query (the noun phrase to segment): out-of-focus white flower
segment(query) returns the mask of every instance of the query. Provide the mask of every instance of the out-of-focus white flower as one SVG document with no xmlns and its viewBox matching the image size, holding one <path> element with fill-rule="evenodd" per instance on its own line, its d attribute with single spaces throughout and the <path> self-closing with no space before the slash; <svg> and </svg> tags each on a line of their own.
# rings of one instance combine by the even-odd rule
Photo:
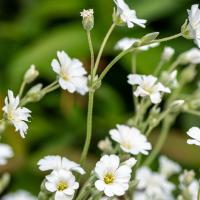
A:
<svg viewBox="0 0 200 200">
<path fill-rule="evenodd" d="M 115 46 L 116 51 L 117 50 L 121 50 L 123 51 L 128 49 L 136 42 L 140 41 L 139 39 L 133 38 L 121 38 L 123 39 L 119 40 Z M 153 48 L 159 46 L 159 43 L 153 43 L 151 44 L 139 47 L 138 46 L 138 50 L 142 51 L 146 51 L 150 49 L 151 48 Z"/>
<path fill-rule="evenodd" d="M 200 62 L 200 50 L 196 48 L 193 48 L 189 50 L 180 55 L 180 57 L 179 58 L 181 63 L 184 64 L 199 64 Z"/>
<path fill-rule="evenodd" d="M 159 169 L 161 174 L 167 178 L 174 174 L 179 173 L 181 170 L 181 168 L 179 164 L 171 160 L 165 156 L 161 156 L 159 160 Z"/>
<path fill-rule="evenodd" d="M 79 185 L 79 183 L 75 181 L 75 178 L 71 172 L 61 169 L 60 170 L 56 170 L 51 173 L 50 175 L 46 176 L 46 179 L 45 186 L 47 190 L 53 193 L 55 193 L 55 200 L 69 200 L 73 199 L 74 194 L 76 189 L 78 189 Z"/>
<path fill-rule="evenodd" d="M 143 135 L 141 133 L 138 129 L 133 127 L 129 127 L 125 125 L 117 125 L 117 129 L 113 129 L 109 132 L 111 136 L 112 139 L 120 144 L 121 149 L 126 152 L 131 154 L 136 155 L 140 153 L 147 155 L 148 155 L 148 151 L 152 148 L 150 143 L 148 142 L 146 137 Z"/>
<path fill-rule="evenodd" d="M 125 0 L 114 0 L 115 3 L 117 7 L 117 14 L 116 12 L 117 17 L 119 17 L 122 22 L 126 24 L 127 24 L 128 28 L 133 28 L 134 26 L 134 24 L 136 24 L 144 28 L 145 28 L 145 22 L 146 24 L 147 20 L 137 18 L 136 13 L 136 11 L 135 10 L 131 10 L 128 5 L 123 1 Z"/>
<path fill-rule="evenodd" d="M 24 76 L 24 80 L 26 83 L 30 83 L 36 79 L 39 74 L 40 73 L 36 70 L 35 65 L 31 65 L 30 67 L 26 72 Z"/>
<path fill-rule="evenodd" d="M 161 81 L 171 88 L 174 89 L 172 88 L 177 88 L 179 84 L 178 85 L 177 76 L 177 70 L 175 70 L 171 72 L 165 71 L 163 71 L 161 75 Z"/>
<path fill-rule="evenodd" d="M 200 183 L 196 180 L 193 180 L 195 181 L 191 181 L 193 182 L 189 185 L 188 190 L 192 198 L 192 200 L 196 200 L 198 196 L 199 184 Z"/>
<path fill-rule="evenodd" d="M 112 144 L 108 137 L 107 137 L 103 140 L 99 141 L 98 146 L 98 148 L 104 152 L 111 152 L 112 150 Z"/>
<path fill-rule="evenodd" d="M 163 200 L 171 199 L 172 197 L 172 192 L 174 189 L 176 187 L 163 176 L 160 174 L 153 172 L 148 168 L 147 167 L 143 167 L 139 169 L 136 174 L 136 178 L 139 182 L 137 186 L 138 191 L 139 190 L 142 190 L 145 195 L 150 199 Z"/>
<path fill-rule="evenodd" d="M 174 56 L 175 50 L 173 48 L 169 47 L 165 47 L 161 57 L 163 59 L 161 60 L 168 61 L 172 58 L 173 54 Z"/>
<path fill-rule="evenodd" d="M 187 142 L 189 144 L 194 144 L 200 146 L 200 129 L 197 127 L 192 127 L 192 129 L 191 127 L 187 133 L 187 135 L 188 135 L 193 139 L 188 139 Z"/>
<path fill-rule="evenodd" d="M 136 163 L 138 161 L 134 158 L 129 158 L 129 159 L 123 162 L 122 165 L 126 165 L 132 168 Z"/>
<path fill-rule="evenodd" d="M 2 110 L 3 110 L 6 117 L 8 121 L 12 123 L 17 131 L 19 131 L 20 134 L 22 138 L 25 138 L 25 134 L 27 133 L 28 126 L 26 122 L 28 122 L 28 119 L 30 116 L 31 111 L 28 109 L 24 107 L 19 107 L 19 105 L 20 101 L 18 96 L 15 98 L 12 91 L 10 90 L 8 90 L 8 97 L 5 98 L 5 105 Z"/>
<path fill-rule="evenodd" d="M 193 6 L 192 4 L 191 10 L 188 10 L 188 14 L 189 24 L 189 33 L 191 38 L 194 39 L 195 42 L 200 49 L 200 9 L 198 8 L 198 4 L 194 4 Z"/>
<path fill-rule="evenodd" d="M 85 69 L 83 68 L 83 64 L 77 59 L 72 59 L 63 51 L 58 51 L 57 54 L 58 60 L 54 58 L 51 64 L 52 67 L 54 72 L 58 74 L 59 78 L 59 83 L 62 89 L 67 90 L 71 93 L 73 93 L 76 91 L 81 94 L 83 95 L 88 91 L 87 82 L 87 77 L 85 76 L 87 73 Z"/>
<path fill-rule="evenodd" d="M 124 165 L 120 165 L 120 160 L 118 156 L 114 155 L 103 155 L 100 160 L 96 163 L 95 172 L 98 179 L 95 183 L 95 187 L 100 191 L 103 191 L 105 195 L 109 197 L 116 196 L 120 196 L 124 195 L 125 191 L 128 190 L 129 185 L 129 181 L 131 177 L 131 172 L 132 172 L 131 168 L 127 165 L 123 164 Z"/>
<path fill-rule="evenodd" d="M 67 171 L 73 171 L 77 172 L 81 174 L 83 174 L 86 172 L 80 166 L 80 165 L 74 162 L 67 159 L 67 158 L 56 155 L 54 157 L 54 155 L 52 156 L 45 156 L 43 159 L 39 160 L 37 164 L 38 164 L 40 170 L 43 171 L 54 170 L 58 170 L 63 169 Z"/>
<path fill-rule="evenodd" d="M 7 159 L 12 158 L 14 154 L 12 149 L 9 145 L 5 144 L 0 144 L 0 165 L 5 165 L 7 163 Z"/>
<path fill-rule="evenodd" d="M 160 94 L 165 93 L 170 93 L 171 91 L 170 89 L 166 87 L 161 83 L 157 81 L 157 78 L 151 75 L 146 76 L 146 75 L 131 74 L 129 75 L 128 76 L 128 83 L 132 85 L 138 85 L 137 89 L 134 91 L 134 95 L 137 97 L 139 96 L 143 97 L 148 96 L 150 97 L 152 103 L 157 104 L 161 102 L 162 95 Z"/>
<path fill-rule="evenodd" d="M 2 197 L 2 200 L 37 200 L 37 198 L 33 196 L 33 195 L 28 192 L 23 190 L 20 190 L 16 192 L 10 193 Z"/>
</svg>

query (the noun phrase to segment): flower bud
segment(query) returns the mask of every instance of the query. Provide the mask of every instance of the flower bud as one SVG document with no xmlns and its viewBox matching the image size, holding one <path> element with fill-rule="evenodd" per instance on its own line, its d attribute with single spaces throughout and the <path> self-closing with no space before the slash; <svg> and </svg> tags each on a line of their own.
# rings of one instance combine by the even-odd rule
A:
<svg viewBox="0 0 200 200">
<path fill-rule="evenodd" d="M 108 153 L 112 152 L 112 148 L 113 150 L 112 145 L 112 144 L 108 137 L 106 137 L 105 140 L 103 140 L 99 141 L 98 146 L 99 149 L 104 152 Z"/>
<path fill-rule="evenodd" d="M 180 175 L 179 179 L 182 184 L 188 186 L 189 186 L 194 179 L 195 178 L 195 174 L 193 170 L 187 171 L 189 170 L 184 170 L 184 173 Z"/>
<path fill-rule="evenodd" d="M 200 62 L 200 50 L 196 48 L 193 48 L 183 53 L 179 56 L 179 60 L 181 64 L 199 64 Z"/>
<path fill-rule="evenodd" d="M 82 21 L 83 27 L 86 31 L 91 31 L 93 29 L 94 25 L 94 13 L 93 9 L 84 10 L 86 9 L 84 9 L 80 14 L 83 19 Z"/>
<path fill-rule="evenodd" d="M 173 48 L 169 47 L 165 47 L 161 57 L 163 61 L 167 61 L 166 62 L 170 60 L 174 54 L 175 52 L 175 50 Z"/>
<path fill-rule="evenodd" d="M 186 67 L 182 72 L 180 76 L 180 82 L 182 82 L 184 84 L 189 82 L 193 80 L 196 75 L 196 66 L 194 65 L 189 65 L 191 66 Z"/>
<path fill-rule="evenodd" d="M 150 44 L 148 43 L 154 40 L 158 37 L 159 33 L 160 32 L 155 32 L 147 34 L 141 38 L 142 45 L 143 44 Z"/>
<path fill-rule="evenodd" d="M 7 189 L 6 188 L 10 182 L 10 174 L 6 173 L 4 174 L 3 174 L 0 180 L 0 193 L 1 193 L 5 190 L 3 189 Z"/>
<path fill-rule="evenodd" d="M 42 86 L 44 85 L 41 84 L 37 84 L 31 88 L 27 93 L 26 97 L 28 102 L 36 102 L 41 100 L 41 97 L 42 99 L 44 95 L 42 91 L 40 90 L 42 90 Z"/>
<path fill-rule="evenodd" d="M 35 69 L 35 65 L 31 65 L 30 67 L 26 72 L 24 76 L 24 81 L 28 84 L 32 82 L 36 79 L 39 74 L 39 72 Z"/>
<path fill-rule="evenodd" d="M 171 110 L 174 111 L 178 110 L 178 109 L 182 108 L 185 102 L 184 100 L 177 100 L 173 101 L 171 105 L 169 106 L 171 106 Z"/>
</svg>

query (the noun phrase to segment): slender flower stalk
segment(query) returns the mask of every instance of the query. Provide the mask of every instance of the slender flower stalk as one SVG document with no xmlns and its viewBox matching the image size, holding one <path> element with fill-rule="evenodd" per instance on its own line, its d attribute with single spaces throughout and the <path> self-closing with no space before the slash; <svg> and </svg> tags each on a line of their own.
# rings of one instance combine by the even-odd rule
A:
<svg viewBox="0 0 200 200">
<path fill-rule="evenodd" d="M 102 43 L 98 54 L 97 57 L 94 67 L 94 73 L 93 71 L 94 77 L 96 73 L 98 68 L 101 57 L 106 44 L 108 40 L 116 25 L 113 23 L 109 29 Z"/>
<path fill-rule="evenodd" d="M 93 91 L 89 91 L 88 109 L 87 118 L 87 125 L 86 138 L 85 143 L 81 157 L 81 161 L 80 162 L 82 167 L 84 165 L 88 152 L 90 146 L 92 134 L 92 128 L 93 112 L 93 105 L 94 97 L 94 93 Z"/>
</svg>

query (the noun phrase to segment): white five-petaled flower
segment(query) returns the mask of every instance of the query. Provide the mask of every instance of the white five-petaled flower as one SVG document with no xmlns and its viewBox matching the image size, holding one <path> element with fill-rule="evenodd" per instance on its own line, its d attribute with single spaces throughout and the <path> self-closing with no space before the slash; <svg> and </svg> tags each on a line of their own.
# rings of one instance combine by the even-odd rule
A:
<svg viewBox="0 0 200 200">
<path fill-rule="evenodd" d="M 87 77 L 85 76 L 87 73 L 85 69 L 83 68 L 83 64 L 77 59 L 72 59 L 63 51 L 58 51 L 57 54 L 58 60 L 54 58 L 51 64 L 53 71 L 57 73 L 59 77 L 59 83 L 62 89 L 67 90 L 71 93 L 74 93 L 75 91 L 83 95 L 88 91 L 87 82 Z"/>
<path fill-rule="evenodd" d="M 151 75 L 146 76 L 146 75 L 145 75 L 132 74 L 128 75 L 128 83 L 132 85 L 137 85 L 137 89 L 134 91 L 134 95 L 137 97 L 142 96 L 140 97 L 144 97 L 149 96 L 151 100 L 152 103 L 157 104 L 161 102 L 162 97 L 162 93 L 169 93 L 172 91 L 167 87 L 166 87 L 161 83 L 156 80 L 159 80 L 155 77 Z"/>
<path fill-rule="evenodd" d="M 198 7 L 199 5 L 198 4 L 194 4 L 193 6 L 192 4 L 191 10 L 188 10 L 188 15 L 189 23 L 189 27 L 188 25 L 189 29 L 190 37 L 195 40 L 194 41 L 200 49 L 200 9 Z"/>
<path fill-rule="evenodd" d="M 58 170 L 63 169 L 69 171 L 74 171 L 79 173 L 83 175 L 86 172 L 80 166 L 80 165 L 74 162 L 67 159 L 68 158 L 63 157 L 56 155 L 58 156 L 54 155 L 56 156 L 46 156 L 42 159 L 38 161 L 38 165 L 40 170 L 43 171 L 54 170 Z"/>
<path fill-rule="evenodd" d="M 179 164 L 171 160 L 165 156 L 161 156 L 159 160 L 159 170 L 161 174 L 167 178 L 174 174 L 179 173 L 181 170 L 181 168 Z"/>
<path fill-rule="evenodd" d="M 128 5 L 123 1 L 125 0 L 114 0 L 115 3 L 117 7 L 117 13 L 116 13 L 118 17 L 119 17 L 122 22 L 127 24 L 128 28 L 130 28 L 134 27 L 134 24 L 136 24 L 144 28 L 145 28 L 145 22 L 146 24 L 147 20 L 137 18 L 136 13 L 136 11 L 135 10 L 131 10 Z"/>
<path fill-rule="evenodd" d="M 18 130 L 22 138 L 25 138 L 25 134 L 27 133 L 28 126 L 26 122 L 28 122 L 28 119 L 30 116 L 31 111 L 28 109 L 24 107 L 20 107 L 19 105 L 20 101 L 18 96 L 16 97 L 14 97 L 14 95 L 12 91 L 10 90 L 8 90 L 8 97 L 5 98 L 5 105 L 2 110 L 3 110 L 6 116 L 7 120 L 13 124 L 17 132 Z"/>
<path fill-rule="evenodd" d="M 139 182 L 137 186 L 137 188 L 139 191 L 143 191 L 143 194 L 147 195 L 148 199 L 163 200 L 167 200 L 172 198 L 172 191 L 174 190 L 175 186 L 165 178 L 165 177 L 158 173 L 154 172 L 152 172 L 149 168 L 145 167 L 143 167 L 139 169 L 136 174 L 136 178 Z"/>
<path fill-rule="evenodd" d="M 119 40 L 115 46 L 115 49 L 120 50 L 124 50 L 122 51 L 129 49 L 135 42 L 139 41 L 139 39 L 133 38 L 121 38 L 123 39 Z M 150 49 L 151 48 L 157 47 L 160 44 L 158 43 L 153 43 L 151 44 L 139 47 L 138 50 L 142 51 L 146 51 Z"/>
<path fill-rule="evenodd" d="M 0 165 L 5 165 L 7 163 L 7 159 L 12 158 L 14 154 L 12 149 L 9 145 L 5 144 L 0 144 Z"/>
<path fill-rule="evenodd" d="M 140 153 L 147 155 L 148 155 L 148 151 L 152 148 L 150 143 L 148 142 L 146 137 L 143 135 L 141 133 L 138 129 L 134 127 L 130 127 L 125 125 L 117 125 L 117 129 L 114 129 L 110 130 L 110 134 L 112 139 L 120 144 L 121 149 L 126 152 L 131 154 L 136 155 Z"/>
<path fill-rule="evenodd" d="M 10 193 L 2 197 L 2 200 L 36 200 L 37 198 L 33 196 L 33 195 L 28 192 L 23 190 L 20 190 L 13 193 Z"/>
<path fill-rule="evenodd" d="M 187 133 L 187 135 L 188 135 L 193 139 L 188 139 L 187 142 L 189 144 L 194 144 L 200 146 L 200 128 L 196 127 L 192 127 L 192 129 L 191 127 Z"/>
<path fill-rule="evenodd" d="M 199 64 L 200 62 L 200 50 L 196 48 L 193 48 L 181 54 L 179 58 L 181 63 L 184 64 Z"/>
<path fill-rule="evenodd" d="M 96 163 L 95 172 L 98 179 L 95 183 L 95 187 L 100 191 L 103 191 L 104 193 L 107 197 L 118 196 L 122 196 L 129 187 L 129 181 L 131 177 L 131 173 L 132 171 L 130 166 L 122 163 L 120 166 L 120 160 L 118 156 L 114 155 L 103 155 L 100 160 Z"/>
<path fill-rule="evenodd" d="M 74 194 L 76 189 L 78 189 L 79 185 L 79 183 L 75 181 L 75 178 L 71 172 L 61 169 L 59 170 L 54 170 L 50 175 L 46 176 L 46 179 L 45 186 L 47 190 L 53 193 L 55 193 L 55 200 L 69 200 L 73 199 Z"/>
</svg>

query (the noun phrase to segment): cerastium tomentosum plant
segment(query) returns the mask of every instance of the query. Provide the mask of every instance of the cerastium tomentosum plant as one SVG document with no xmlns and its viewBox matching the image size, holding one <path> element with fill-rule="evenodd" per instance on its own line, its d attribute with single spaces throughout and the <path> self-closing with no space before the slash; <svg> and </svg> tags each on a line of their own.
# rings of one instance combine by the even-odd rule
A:
<svg viewBox="0 0 200 200">
<path fill-rule="evenodd" d="M 200 116 L 200 92 L 199 87 L 192 93 L 188 94 L 183 92 L 183 87 L 192 81 L 196 74 L 196 65 L 200 63 L 200 49 L 194 48 L 185 52 L 173 59 L 175 51 L 172 47 L 165 47 L 159 61 L 152 75 L 137 74 L 137 55 L 151 48 L 155 48 L 161 43 L 181 37 L 194 40 L 197 46 L 200 47 L 200 11 L 197 5 L 192 5 L 191 10 L 188 10 L 188 18 L 181 28 L 180 33 L 169 37 L 158 39 L 159 31 L 147 34 L 141 38 L 124 38 L 117 42 L 115 49 L 121 51 L 99 74 L 99 67 L 104 48 L 114 29 L 120 26 L 131 28 L 137 25 L 145 29 L 146 20 L 138 18 L 135 10 L 131 9 L 123 0 L 114 0 L 113 22 L 105 37 L 95 58 L 91 36 L 91 32 L 94 26 L 94 9 L 84 10 L 81 13 L 83 27 L 86 31 L 91 57 L 91 63 L 89 76 L 80 60 L 70 57 L 65 51 L 57 51 L 57 58 L 51 62 L 52 70 L 57 74 L 57 80 L 45 87 L 40 83 L 33 86 L 25 93 L 24 89 L 36 79 L 39 73 L 33 64 L 25 74 L 18 94 L 15 96 L 12 90 L 8 90 L 8 95 L 5 99 L 5 104 L 2 108 L 4 115 L 0 122 L 0 130 L 2 134 L 8 125 L 13 125 L 24 139 L 27 133 L 31 112 L 26 106 L 32 102 L 39 102 L 44 96 L 60 87 L 71 93 L 77 92 L 82 95 L 88 94 L 87 130 L 85 142 L 79 164 L 57 155 L 50 155 L 46 156 L 38 162 L 39 170 L 44 171 L 50 171 L 41 184 L 41 189 L 38 196 L 38 200 L 68 200 L 72 199 L 81 200 L 111 199 L 142 200 L 152 199 L 157 200 L 169 200 L 173 199 L 186 200 L 200 199 L 199 183 L 195 176 L 194 171 L 182 171 L 181 166 L 163 155 L 159 159 L 159 172 L 154 172 L 149 167 L 157 157 L 176 118 L 182 112 Z M 86 173 L 84 169 L 91 141 L 92 131 L 94 97 L 96 90 L 100 88 L 104 78 L 114 65 L 124 56 L 130 52 L 132 56 L 132 60 L 130 73 L 127 77 L 127 81 L 132 87 L 134 109 L 133 116 L 123 124 L 119 124 L 111 130 L 105 140 L 100 141 L 98 146 L 102 151 L 102 156 L 91 172 Z M 4 165 L 14 154 L 12 148 L 5 144 L 0 144 L 0 165 Z M 19 191 L 4 196 L 3 200 L 18 199 L 22 200 L 37 199 L 25 191 Z M 188 139 L 187 143 L 200 146 L 200 131 L 199 127 L 193 127 L 186 133 L 193 139 Z M 148 140 L 153 130 L 161 125 L 159 138 L 153 147 Z M 0 183 L 0 193 L 6 188 L 9 181 L 9 174 L 5 173 L 2 177 Z M 168 179 L 173 175 L 180 174 L 178 187 Z M 79 182 L 84 174 L 88 175 L 81 186 Z M 186 66 L 179 70 L 179 65 Z M 169 67 L 163 70 L 164 65 Z M 178 194 L 173 192 L 177 190 Z"/>
</svg>

